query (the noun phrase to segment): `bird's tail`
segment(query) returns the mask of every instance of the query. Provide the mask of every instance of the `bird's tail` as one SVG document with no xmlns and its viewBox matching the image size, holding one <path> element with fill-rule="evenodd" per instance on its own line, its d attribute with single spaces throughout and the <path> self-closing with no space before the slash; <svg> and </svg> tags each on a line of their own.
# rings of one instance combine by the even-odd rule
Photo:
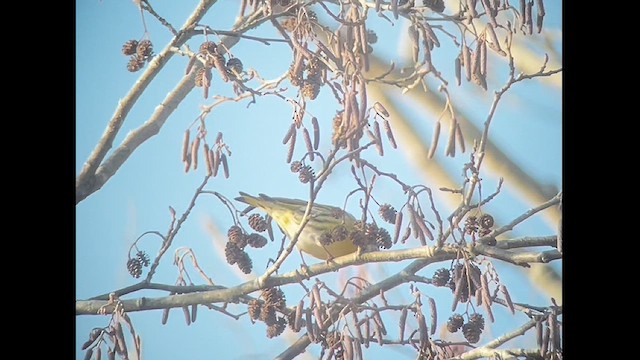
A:
<svg viewBox="0 0 640 360">
<path fill-rule="evenodd" d="M 277 203 L 270 197 L 264 194 L 261 194 L 257 197 L 248 194 L 244 192 L 240 191 L 240 196 L 235 198 L 235 200 L 248 204 L 252 208 L 245 209 L 242 213 L 247 213 L 253 208 L 257 207 L 269 212 L 275 209 L 273 208 L 278 208 Z"/>
</svg>

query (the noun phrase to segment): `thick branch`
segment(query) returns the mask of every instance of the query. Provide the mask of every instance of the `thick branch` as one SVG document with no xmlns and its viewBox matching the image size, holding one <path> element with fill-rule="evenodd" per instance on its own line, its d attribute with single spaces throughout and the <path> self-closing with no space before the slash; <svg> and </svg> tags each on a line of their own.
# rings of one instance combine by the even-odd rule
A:
<svg viewBox="0 0 640 360">
<path fill-rule="evenodd" d="M 264 278 L 260 277 L 231 288 L 221 287 L 215 290 L 186 294 L 180 294 L 157 298 L 142 298 L 130 300 L 123 300 L 124 308 L 127 312 L 179 307 L 196 304 L 231 302 L 236 302 L 243 296 L 263 288 L 277 286 L 299 282 L 302 278 L 299 272 L 295 271 L 281 275 Z M 373 252 L 361 254 L 354 253 L 336 258 L 328 263 L 324 262 L 312 265 L 307 268 L 306 275 L 312 277 L 323 274 L 333 272 L 345 267 L 378 262 L 395 262 L 411 259 L 418 259 L 412 263 L 401 273 L 403 282 L 412 281 L 412 276 L 420 269 L 430 264 L 455 259 L 458 255 L 459 249 L 454 246 L 436 247 L 425 246 L 411 249 Z M 469 250 L 475 255 L 484 255 L 519 265 L 523 265 L 533 262 L 548 262 L 562 257 L 556 249 L 537 253 L 533 252 L 515 253 L 508 250 L 479 244 Z M 87 301 L 80 300 L 76 301 L 76 315 L 95 315 L 100 307 L 107 303 L 102 294 Z M 119 290 L 116 294 L 124 294 L 150 287 L 148 284 L 138 284 Z M 518 243 L 512 242 L 515 248 Z"/>
<path fill-rule="evenodd" d="M 495 246 L 496 248 L 505 249 L 526 247 L 547 246 L 557 247 L 557 236 L 553 235 L 554 236 L 532 237 L 521 237 L 512 239 L 502 240 L 498 240 Z"/>
<path fill-rule="evenodd" d="M 237 302 L 240 297 L 251 293 L 265 287 L 271 287 L 300 282 L 302 275 L 295 271 L 278 276 L 273 276 L 266 279 L 261 288 L 259 278 L 249 281 L 232 288 L 226 288 L 198 293 L 175 295 L 157 298 L 142 298 L 131 300 L 123 300 L 124 309 L 129 312 L 178 307 L 195 304 L 229 302 Z M 335 271 L 344 267 L 374 262 L 395 261 L 419 258 L 426 263 L 422 266 L 441 261 L 454 259 L 457 251 L 455 247 L 449 247 L 438 249 L 431 247 L 423 247 L 414 249 L 366 253 L 359 256 L 355 253 L 336 258 L 329 263 L 323 262 L 308 267 L 308 276 L 314 276 Z M 78 300 L 76 304 L 76 315 L 94 315 L 101 306 L 105 305 L 108 301 L 100 300 L 90 300 L 86 301 Z"/>
<path fill-rule="evenodd" d="M 487 358 L 488 359 L 496 358 L 499 359 L 512 359 L 520 357 L 529 358 L 534 358 L 532 359 L 540 358 L 540 349 L 524 349 L 520 348 L 514 349 L 492 349 L 483 347 L 483 348 L 476 349 L 472 352 L 466 353 L 457 357 L 449 358 L 452 360 L 467 360 Z"/>
<path fill-rule="evenodd" d="M 79 178 L 76 184 L 76 204 L 88 196 L 102 187 L 115 173 L 135 150 L 143 143 L 150 138 L 158 133 L 170 115 L 184 99 L 194 87 L 194 72 L 183 78 L 173 91 L 170 92 L 165 99 L 156 109 L 154 113 L 142 126 L 128 134 L 122 143 L 113 153 L 110 157 L 99 166 L 90 181 L 83 182 L 83 178 Z"/>
<path fill-rule="evenodd" d="M 553 250 L 538 252 L 517 252 L 506 250 L 496 248 L 496 247 L 479 244 L 474 247 L 476 253 L 480 254 L 521 266 L 528 267 L 530 263 L 545 263 L 562 258 L 562 254 L 558 251 L 554 249 Z"/>
<path fill-rule="evenodd" d="M 177 293 L 189 293 L 222 289 L 226 288 L 218 285 L 192 285 L 188 286 L 172 285 L 157 283 L 148 283 L 144 281 L 112 292 L 117 296 L 120 297 L 127 294 L 142 290 L 156 290 Z M 109 300 L 109 293 L 105 293 L 91 298 L 90 300 Z"/>
</svg>

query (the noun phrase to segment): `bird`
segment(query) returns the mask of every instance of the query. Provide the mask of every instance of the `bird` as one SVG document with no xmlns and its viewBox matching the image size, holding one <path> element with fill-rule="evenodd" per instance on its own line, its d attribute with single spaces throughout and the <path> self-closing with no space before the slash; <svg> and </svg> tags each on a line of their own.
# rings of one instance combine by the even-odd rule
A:
<svg viewBox="0 0 640 360">
<path fill-rule="evenodd" d="M 351 235 L 356 227 L 357 220 L 354 216 L 338 207 L 314 203 L 310 213 L 310 219 L 299 236 L 296 245 L 299 250 L 318 259 L 329 261 L 334 258 L 356 252 L 358 248 Z M 307 200 L 294 199 L 279 197 L 271 197 L 261 193 L 256 197 L 240 191 L 241 196 L 234 198 L 238 201 L 251 206 L 242 213 L 250 211 L 252 207 L 261 209 L 269 215 L 277 223 L 288 238 L 293 239 L 301 224 L 308 204 Z"/>
</svg>

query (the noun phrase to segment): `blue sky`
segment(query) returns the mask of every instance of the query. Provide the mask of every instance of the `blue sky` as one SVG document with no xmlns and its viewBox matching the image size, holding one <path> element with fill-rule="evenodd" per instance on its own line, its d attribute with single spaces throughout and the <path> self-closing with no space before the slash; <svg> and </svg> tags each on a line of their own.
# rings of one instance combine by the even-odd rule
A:
<svg viewBox="0 0 640 360">
<path fill-rule="evenodd" d="M 201 170 L 185 173 L 180 158 L 183 132 L 199 114 L 200 106 L 213 103 L 196 88 L 171 116 L 159 134 L 141 146 L 103 187 L 76 206 L 76 298 L 83 299 L 136 283 L 126 271 L 128 248 L 139 234 L 149 230 L 165 232 L 170 221 L 168 207 L 172 206 L 181 215 L 205 175 Z M 117 105 L 143 72 L 131 73 L 126 70 L 127 57 L 121 54 L 121 46 L 129 39 L 140 39 L 144 33 L 139 10 L 131 1 L 78 1 L 76 5 L 76 167 L 77 174 L 101 136 Z M 231 149 L 229 180 L 219 176 L 210 180 L 206 188 L 233 198 L 241 191 L 305 199 L 309 189 L 298 181 L 285 162 L 287 147 L 280 143 L 291 121 L 291 107 L 276 97 L 263 97 L 246 109 L 247 102 L 223 104 L 208 116 L 207 126 L 211 139 L 220 130 Z M 231 359 L 272 358 L 285 348 L 290 331 L 275 339 L 266 339 L 264 323 L 251 325 L 246 316 L 237 321 L 220 313 L 201 309 L 196 323 L 186 326 L 180 310 L 172 311 L 167 326 L 160 325 L 161 311 L 136 313 L 131 317 L 143 340 L 143 356 L 148 359 Z M 562 188 L 562 88 L 542 86 L 532 81 L 517 85 L 504 98 L 493 121 L 492 140 L 541 183 Z M 222 233 L 233 223 L 226 208 L 211 195 L 198 198 L 196 207 L 160 267 L 154 281 L 173 285 L 178 273 L 171 259 L 176 248 L 185 247 L 193 249 L 201 266 L 217 284 L 231 286 L 247 280 L 224 262 L 217 251 L 223 238 L 212 238 L 206 226 L 212 220 Z M 131 111 L 114 144 L 118 146 L 125 136 L 144 122 L 184 74 L 188 59 L 175 55 Z M 255 68 L 264 79 L 273 79 L 286 71 L 291 60 L 288 47 L 275 43 L 269 46 L 243 39 L 231 52 L 249 68 Z M 405 154 L 412 149 L 394 150 L 387 146 L 381 159 L 373 151 L 368 154 L 383 169 L 396 173 L 408 184 L 425 184 L 437 190 L 438 183 L 431 183 L 415 170 Z M 476 124 L 484 122 L 491 99 L 469 84 L 460 87 L 450 86 L 451 92 Z M 388 57 L 397 57 L 403 45 L 405 24 L 398 22 L 394 27 L 377 18 L 373 26 L 380 38 L 373 48 Z M 541 305 L 550 304 L 545 297 L 536 293 L 521 272 L 501 267 L 501 279 L 509 285 L 514 299 Z M 506 180 L 505 191 L 490 207 L 499 221 L 508 221 L 532 206 L 524 201 Z M 356 186 L 346 166 L 337 170 L 318 199 L 319 203 L 342 204 L 345 195 Z M 219 1 L 202 21 L 215 29 L 230 30 L 237 13 L 238 1 Z M 179 29 L 197 2 L 153 1 L 154 9 Z M 435 117 L 418 106 L 407 103 L 405 111 L 421 136 L 430 142 Z M 76 359 L 84 358 L 80 347 L 93 327 L 106 326 L 108 318 L 100 316 L 78 316 L 76 320 Z M 323 89 L 319 98 L 310 104 L 310 110 L 320 119 L 331 120 L 337 108 L 328 89 Z M 553 234 L 553 228 L 541 215 L 513 231 L 513 236 Z M 150 37 L 158 53 L 170 38 L 169 32 L 149 15 L 144 14 Z M 561 3 L 547 3 L 545 26 L 561 36 Z M 378 200 L 399 204 L 404 195 L 392 183 L 381 181 Z M 402 268 L 403 264 L 367 266 L 371 280 L 378 281 Z M 433 58 L 447 78 L 453 79 L 452 60 L 456 54 L 444 50 Z M 375 360 L 399 354 L 408 359 L 415 357 L 410 350 L 385 347 L 365 354 Z M 440 319 L 447 319 L 450 292 L 423 286 L 421 290 L 444 302 Z M 468 153 L 445 163 L 452 175 L 460 178 L 461 164 L 468 160 Z M 159 239 L 148 236 L 140 244 L 153 258 L 159 246 Z M 270 253 L 254 251 L 254 272 L 264 269 Z M 229 83 L 221 83 L 214 73 L 212 93 L 233 94 Z M 334 283 L 347 274 L 358 274 L 358 268 L 348 268 L 343 273 L 321 276 L 321 280 Z M 292 306 L 304 295 L 300 287 L 291 286 L 287 304 Z M 278 37 L 277 33 L 267 25 L 251 32 L 253 36 Z M 518 322 L 497 324 L 490 330 L 496 335 L 523 321 L 518 317 Z M 486 173 L 486 189 L 492 189 L 501 173 Z M 298 257 L 293 256 L 285 262 L 284 271 L 293 270 L 299 265 Z M 504 78 L 499 74 L 489 85 L 490 92 L 503 85 Z M 326 153 L 330 145 L 330 134 L 323 133 L 320 149 Z M 399 302 L 410 298 L 408 287 L 392 297 Z M 448 263 L 423 269 L 425 277 Z M 188 43 L 195 50 L 202 41 L 201 36 Z M 232 312 L 242 313 L 244 308 L 231 305 Z M 356 214 L 357 205 L 354 200 L 348 207 Z M 159 292 L 146 292 L 145 296 L 164 296 Z M 561 41 L 558 37 L 555 48 L 561 54 Z M 438 200 L 443 213 L 447 208 L 446 202 Z M 311 353 L 317 356 L 320 348 L 311 346 Z M 507 316 L 507 312 L 497 311 L 496 317 Z M 270 249 L 275 253 L 278 244 L 270 244 Z M 303 147 L 298 147 L 296 156 L 301 156 Z"/>
</svg>

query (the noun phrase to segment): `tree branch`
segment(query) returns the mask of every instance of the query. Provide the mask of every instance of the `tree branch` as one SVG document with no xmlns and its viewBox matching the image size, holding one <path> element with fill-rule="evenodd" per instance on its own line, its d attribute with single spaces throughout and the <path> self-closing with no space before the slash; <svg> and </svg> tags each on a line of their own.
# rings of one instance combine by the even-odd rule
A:
<svg viewBox="0 0 640 360">
<path fill-rule="evenodd" d="M 407 266 L 404 270 L 386 280 L 407 282 L 414 280 L 413 275 L 420 269 L 430 264 L 454 259 L 458 256 L 459 248 L 454 246 L 436 247 L 424 246 L 405 250 L 379 251 L 361 254 L 354 253 L 336 258 L 329 262 L 323 262 L 309 266 L 305 275 L 312 277 L 323 274 L 333 272 L 345 267 L 380 262 L 395 262 L 411 259 L 418 259 Z M 302 279 L 298 270 L 278 276 L 272 276 L 265 279 L 260 277 L 231 288 L 221 287 L 212 290 L 188 294 L 180 294 L 157 298 L 148 298 L 144 297 L 131 300 L 122 300 L 125 310 L 129 312 L 179 307 L 197 304 L 228 302 L 238 302 L 240 297 L 247 295 L 262 288 L 297 283 Z M 560 254 L 534 253 L 514 253 L 501 249 L 497 249 L 484 245 L 478 245 L 470 250 L 476 255 L 484 255 L 519 264 L 530 262 L 546 262 L 561 258 Z M 85 301 L 81 300 L 76 301 L 76 315 L 95 315 L 100 307 L 106 304 L 105 295 L 101 295 Z M 119 290 L 115 293 L 123 294 L 149 288 L 149 284 L 139 284 Z"/>
<path fill-rule="evenodd" d="M 540 353 L 538 349 L 514 349 L 506 350 L 508 349 L 495 350 L 495 348 L 518 336 L 524 335 L 526 331 L 536 326 L 536 320 L 531 320 L 512 332 L 503 335 L 486 344 L 485 346 L 474 349 L 451 359 L 454 360 L 468 360 L 482 358 L 486 357 L 490 358 L 496 354 L 502 357 L 499 358 L 510 358 L 514 356 L 538 356 L 539 358 Z"/>
<path fill-rule="evenodd" d="M 170 49 L 182 46 L 189 38 L 181 33 L 190 28 L 204 16 L 208 10 L 218 0 L 202 0 L 196 9 L 187 21 L 178 35 L 174 37 L 166 47 L 157 55 L 153 58 L 148 67 L 138 80 L 129 93 L 120 101 L 112 118 L 108 124 L 104 134 L 88 158 L 76 180 L 76 204 L 103 186 L 108 179 L 126 159 L 132 151 L 124 152 L 110 158 L 111 164 L 104 170 L 102 162 L 113 145 L 113 142 L 129 112 L 154 78 L 174 54 Z M 190 89 L 182 89 L 180 87 L 173 92 L 176 96 L 177 104 L 184 98 Z M 97 176 L 102 168 L 102 174 Z M 167 98 L 172 98 L 171 93 Z M 166 117 L 159 125 L 163 124 Z M 155 132 L 147 137 L 155 135 Z M 147 123 L 151 122 L 151 118 Z"/>
<path fill-rule="evenodd" d="M 542 237 L 522 237 L 511 239 L 502 240 L 498 240 L 495 247 L 501 249 L 505 249 L 525 247 L 548 246 L 556 247 L 557 243 L 557 236 L 544 236 Z"/>
<path fill-rule="evenodd" d="M 127 95 L 119 104 L 104 134 L 88 159 L 76 180 L 76 204 L 101 188 L 115 173 L 135 150 L 139 146 L 151 137 L 158 133 L 168 118 L 194 87 L 195 72 L 187 74 L 158 107 L 149 119 L 139 128 L 131 132 L 122 143 L 107 160 L 103 161 L 124 121 L 132 107 L 156 75 L 175 53 L 175 48 L 179 48 L 196 33 L 190 31 L 217 0 L 202 0 L 198 7 L 187 21 L 178 35 L 164 48 L 160 54 L 156 55 L 145 72 Z M 268 17 L 252 21 L 249 25 L 242 22 L 235 24 L 232 31 L 234 35 L 222 37 L 221 48 L 228 49 L 234 46 L 239 40 L 238 34 L 245 32 L 269 19 Z"/>
<path fill-rule="evenodd" d="M 178 293 L 188 293 L 217 290 L 226 288 L 224 286 L 214 285 L 193 285 L 187 286 L 163 284 L 159 283 L 147 283 L 143 281 L 136 284 L 117 290 L 90 298 L 89 300 L 109 300 L 109 294 L 113 293 L 117 296 L 120 297 L 127 294 L 142 290 L 157 290 Z"/>
</svg>

